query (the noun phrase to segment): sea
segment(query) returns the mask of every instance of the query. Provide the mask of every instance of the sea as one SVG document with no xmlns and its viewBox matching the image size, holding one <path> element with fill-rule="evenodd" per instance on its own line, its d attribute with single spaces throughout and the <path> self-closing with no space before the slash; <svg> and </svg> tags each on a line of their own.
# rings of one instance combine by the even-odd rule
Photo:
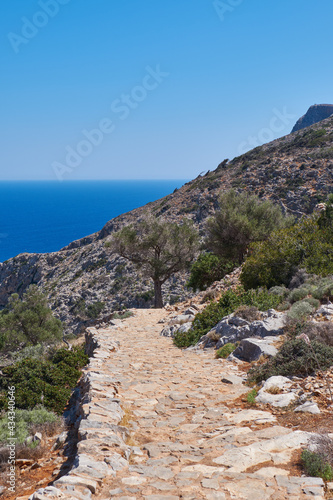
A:
<svg viewBox="0 0 333 500">
<path fill-rule="evenodd" d="M 72 181 L 59 182 L 55 181 L 0 181 L 0 263 L 23 252 L 40 253 L 57 251 L 74 240 L 78 239 L 98 231 L 111 219 L 121 214 L 172 193 L 176 188 L 180 188 L 187 180 L 140 180 Z"/>
</svg>

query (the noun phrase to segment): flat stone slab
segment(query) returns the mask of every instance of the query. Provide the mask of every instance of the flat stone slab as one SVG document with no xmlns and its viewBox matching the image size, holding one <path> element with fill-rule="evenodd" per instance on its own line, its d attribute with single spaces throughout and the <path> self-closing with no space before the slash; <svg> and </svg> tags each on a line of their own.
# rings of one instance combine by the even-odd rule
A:
<svg viewBox="0 0 333 500">
<path fill-rule="evenodd" d="M 276 417 L 271 414 L 271 413 L 267 411 L 255 410 L 244 410 L 237 413 L 225 413 L 224 416 L 230 423 L 236 424 L 240 424 L 244 422 L 250 422 L 258 424 L 272 423 L 276 423 Z"/>
</svg>

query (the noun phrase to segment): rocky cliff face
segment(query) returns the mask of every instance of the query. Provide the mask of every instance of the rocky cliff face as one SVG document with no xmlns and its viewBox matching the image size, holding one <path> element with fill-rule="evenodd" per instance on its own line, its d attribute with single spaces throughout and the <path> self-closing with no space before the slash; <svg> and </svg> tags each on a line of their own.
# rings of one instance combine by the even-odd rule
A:
<svg viewBox="0 0 333 500">
<path fill-rule="evenodd" d="M 293 129 L 292 128 L 292 133 L 317 123 L 329 117 L 333 114 L 333 105 L 327 104 L 323 104 L 319 105 L 314 105 L 309 108 L 306 114 L 301 117 L 296 123 Z"/>
<path fill-rule="evenodd" d="M 152 283 L 138 274 L 131 265 L 110 251 L 108 241 L 114 231 L 138 220 L 147 213 L 162 216 L 171 221 L 180 221 L 185 217 L 190 218 L 202 232 L 206 218 L 212 214 L 218 205 L 218 197 L 221 192 L 232 187 L 238 190 L 245 190 L 280 204 L 284 211 L 298 215 L 311 212 L 316 204 L 326 199 L 327 195 L 333 191 L 333 116 L 315 125 L 257 148 L 231 161 L 225 160 L 214 170 L 187 183 L 170 195 L 111 220 L 98 232 L 72 243 L 60 251 L 48 254 L 23 254 L 0 264 L 0 308 L 5 306 L 11 293 L 18 292 L 21 296 L 31 283 L 36 283 L 47 293 L 50 305 L 58 317 L 65 322 L 67 331 L 80 332 L 89 321 L 88 307 L 99 301 L 106 304 L 101 316 L 108 316 L 112 311 L 127 307 L 145 307 L 151 304 Z M 190 295 L 185 286 L 187 275 L 172 277 L 164 286 L 164 296 L 167 301 L 183 300 Z"/>
</svg>

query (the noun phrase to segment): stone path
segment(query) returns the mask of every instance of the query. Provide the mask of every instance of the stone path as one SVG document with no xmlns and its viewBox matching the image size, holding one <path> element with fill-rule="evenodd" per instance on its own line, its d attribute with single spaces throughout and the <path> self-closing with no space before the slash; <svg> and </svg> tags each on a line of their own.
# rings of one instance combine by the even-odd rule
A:
<svg viewBox="0 0 333 500">
<path fill-rule="evenodd" d="M 158 336 L 163 326 L 157 322 L 168 313 L 163 310 L 136 310 L 135 316 L 124 321 L 117 327 L 97 330 L 101 348 L 96 349 L 89 367 L 92 383 L 91 398 L 83 409 L 88 418 L 80 422 L 81 441 L 79 445 L 79 460 L 69 482 L 56 482 L 56 488 L 66 485 L 68 493 L 72 487 L 72 498 L 92 498 L 127 500 L 197 500 L 201 499 L 214 500 L 250 500 L 281 499 L 296 500 L 305 498 L 324 499 L 323 481 L 318 478 L 290 477 L 288 467 L 293 451 L 306 443 L 310 434 L 279 427 L 271 412 L 237 407 L 234 400 L 250 390 L 243 383 L 243 373 L 231 362 L 214 359 L 211 351 L 180 350 L 173 346 L 171 339 Z M 90 478 L 92 483 L 82 481 L 81 497 L 71 484 L 77 484 L 76 476 Z M 119 423 L 130 428 L 131 434 L 120 436 L 119 427 L 114 427 Z M 119 348 L 114 350 L 118 342 Z"/>
</svg>

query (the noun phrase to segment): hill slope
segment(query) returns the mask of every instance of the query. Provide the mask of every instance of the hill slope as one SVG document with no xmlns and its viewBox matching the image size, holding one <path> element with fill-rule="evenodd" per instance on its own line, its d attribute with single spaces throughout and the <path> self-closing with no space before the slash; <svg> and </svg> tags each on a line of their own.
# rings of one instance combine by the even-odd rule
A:
<svg viewBox="0 0 333 500">
<path fill-rule="evenodd" d="M 152 284 L 138 275 L 129 264 L 119 257 L 111 254 L 107 242 L 112 232 L 139 219 L 148 212 L 177 222 L 187 216 L 202 230 L 205 219 L 213 213 L 218 204 L 218 194 L 231 187 L 251 192 L 279 203 L 283 209 L 298 216 L 311 212 L 317 203 L 326 199 L 328 193 L 333 192 L 333 116 L 312 126 L 264 145 L 230 161 L 225 160 L 214 170 L 189 182 L 168 196 L 110 220 L 99 232 L 73 242 L 62 250 L 47 254 L 22 254 L 0 264 L 0 307 L 5 306 L 11 293 L 17 292 L 21 295 L 31 283 L 37 283 L 48 295 L 50 304 L 59 318 L 66 322 L 68 331 L 80 331 L 88 319 L 86 307 L 99 301 L 106 303 L 102 316 L 122 307 L 138 307 L 148 305 Z M 167 300 L 184 299 L 188 292 L 184 291 L 186 276 L 182 275 L 168 281 L 164 287 Z"/>
</svg>

